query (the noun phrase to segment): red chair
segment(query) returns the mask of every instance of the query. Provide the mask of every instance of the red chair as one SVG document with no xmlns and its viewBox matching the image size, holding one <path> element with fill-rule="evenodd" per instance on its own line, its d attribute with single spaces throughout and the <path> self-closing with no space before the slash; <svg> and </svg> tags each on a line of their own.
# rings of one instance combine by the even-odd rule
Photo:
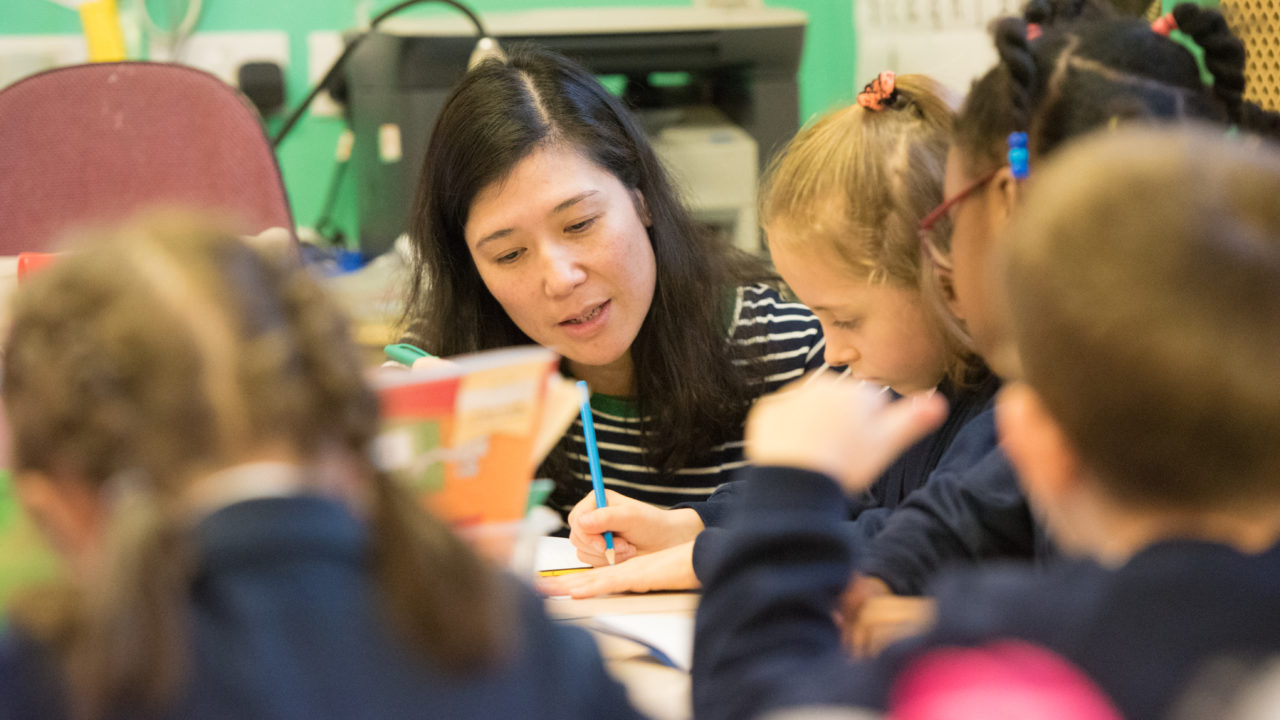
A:
<svg viewBox="0 0 1280 720">
<path fill-rule="evenodd" d="M 276 159 L 254 108 L 236 90 L 210 74 L 189 67 L 164 63 L 122 62 L 69 66 L 33 75 L 0 90 L 0 256 L 51 249 L 62 234 L 80 227 L 112 223 L 152 205 L 174 205 L 220 214 L 247 236 L 275 226 L 293 230 L 293 219 Z"/>
</svg>

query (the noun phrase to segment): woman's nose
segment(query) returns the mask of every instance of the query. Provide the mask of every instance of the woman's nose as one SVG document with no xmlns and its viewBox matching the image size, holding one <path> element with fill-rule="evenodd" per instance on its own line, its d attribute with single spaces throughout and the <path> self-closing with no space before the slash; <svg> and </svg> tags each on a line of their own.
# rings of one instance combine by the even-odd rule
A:
<svg viewBox="0 0 1280 720">
<path fill-rule="evenodd" d="M 545 253 L 544 274 L 544 291 L 550 297 L 556 298 L 567 296 L 579 285 L 585 281 L 587 273 L 574 249 L 565 247 L 552 247 Z"/>
</svg>

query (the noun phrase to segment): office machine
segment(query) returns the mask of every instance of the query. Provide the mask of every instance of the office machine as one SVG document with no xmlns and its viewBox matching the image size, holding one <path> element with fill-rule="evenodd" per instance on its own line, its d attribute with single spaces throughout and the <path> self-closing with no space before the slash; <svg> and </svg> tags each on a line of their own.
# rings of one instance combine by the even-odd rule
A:
<svg viewBox="0 0 1280 720">
<path fill-rule="evenodd" d="M 554 9 L 489 14 L 484 17 L 491 34 L 504 44 L 530 40 L 573 57 L 600 76 L 618 78 L 623 99 L 638 113 L 696 218 L 725 229 L 739 247 L 758 250 L 754 194 L 758 170 L 768 156 L 794 134 L 799 125 L 797 74 L 807 19 L 803 12 L 780 8 L 656 7 L 650 8 Z M 366 258 L 381 254 L 405 231 L 429 134 L 449 90 L 463 74 L 475 43 L 472 27 L 459 17 L 389 18 L 350 55 L 344 76 L 348 118 L 356 138 L 352 162 L 360 220 L 359 245 Z"/>
</svg>

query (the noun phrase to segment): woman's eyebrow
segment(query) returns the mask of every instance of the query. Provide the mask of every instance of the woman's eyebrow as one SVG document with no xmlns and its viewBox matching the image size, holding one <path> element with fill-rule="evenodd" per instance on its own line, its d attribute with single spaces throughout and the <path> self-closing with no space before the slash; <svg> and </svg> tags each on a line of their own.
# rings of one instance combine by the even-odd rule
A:
<svg viewBox="0 0 1280 720">
<path fill-rule="evenodd" d="M 598 190 L 587 190 L 560 203 L 553 209 L 553 213 L 557 213 L 562 211 L 581 201 L 598 193 Z"/>
<path fill-rule="evenodd" d="M 588 198 L 598 194 L 598 190 L 588 190 L 569 198 L 555 206 L 552 211 L 552 214 L 560 212 Z M 485 236 L 478 241 L 475 246 L 477 250 L 489 241 L 499 239 L 508 236 L 515 231 L 511 228 L 505 228 L 494 231 Z"/>
<path fill-rule="evenodd" d="M 512 228 L 504 228 L 491 233 L 482 238 L 477 242 L 475 247 L 478 250 L 486 243 L 492 240 L 496 240 L 510 235 L 514 232 Z"/>
</svg>

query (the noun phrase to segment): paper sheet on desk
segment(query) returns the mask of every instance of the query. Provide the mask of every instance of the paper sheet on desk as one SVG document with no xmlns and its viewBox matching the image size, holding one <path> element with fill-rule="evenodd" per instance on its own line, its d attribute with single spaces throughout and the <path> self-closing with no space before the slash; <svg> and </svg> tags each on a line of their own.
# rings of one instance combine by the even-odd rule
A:
<svg viewBox="0 0 1280 720">
<path fill-rule="evenodd" d="M 535 571 L 542 571 L 581 567 L 588 567 L 588 564 L 583 562 L 578 559 L 576 550 L 572 545 L 568 538 L 554 537 L 541 537 L 538 542 L 535 561 Z"/>
<path fill-rule="evenodd" d="M 628 593 L 579 599 L 574 599 L 566 595 L 548 596 L 545 604 L 549 614 L 556 619 L 579 619 L 603 615 L 649 613 L 683 613 L 691 615 L 697 606 L 698 594 L 690 592 L 652 592 L 639 594 Z M 589 566 L 577 559 L 576 551 L 567 538 L 551 537 L 540 537 L 538 541 L 535 564 L 535 571 L 554 570 Z"/>
<path fill-rule="evenodd" d="M 694 617 L 687 613 L 642 613 L 638 614 L 610 614 L 594 616 L 586 625 L 590 629 L 630 640 L 646 647 L 656 660 L 665 665 L 687 672 L 691 669 L 693 647 Z"/>
</svg>

